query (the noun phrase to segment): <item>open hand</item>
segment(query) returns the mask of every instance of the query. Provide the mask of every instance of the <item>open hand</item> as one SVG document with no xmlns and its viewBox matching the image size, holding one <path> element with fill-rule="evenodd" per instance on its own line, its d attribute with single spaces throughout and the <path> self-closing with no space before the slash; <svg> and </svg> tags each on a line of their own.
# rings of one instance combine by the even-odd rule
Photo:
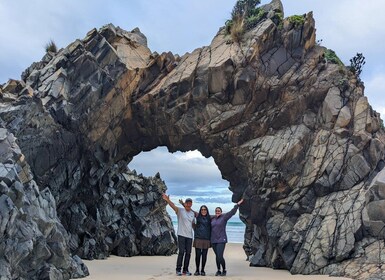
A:
<svg viewBox="0 0 385 280">
<path fill-rule="evenodd" d="M 170 200 L 169 195 L 167 195 L 164 193 L 163 192 L 162 197 L 163 199 L 168 202 Z"/>
</svg>

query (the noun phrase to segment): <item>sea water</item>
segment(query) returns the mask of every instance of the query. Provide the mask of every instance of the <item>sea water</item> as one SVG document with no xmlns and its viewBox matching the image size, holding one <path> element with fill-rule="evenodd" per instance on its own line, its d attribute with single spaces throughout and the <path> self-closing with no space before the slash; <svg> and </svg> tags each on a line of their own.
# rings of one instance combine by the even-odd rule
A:
<svg viewBox="0 0 385 280">
<path fill-rule="evenodd" d="M 233 217 L 227 222 L 226 231 L 229 243 L 243 243 L 244 241 L 244 237 L 245 227 L 244 223 L 240 221 L 238 217 Z M 177 231 L 177 222 L 176 217 L 172 217 L 175 234 Z"/>
</svg>

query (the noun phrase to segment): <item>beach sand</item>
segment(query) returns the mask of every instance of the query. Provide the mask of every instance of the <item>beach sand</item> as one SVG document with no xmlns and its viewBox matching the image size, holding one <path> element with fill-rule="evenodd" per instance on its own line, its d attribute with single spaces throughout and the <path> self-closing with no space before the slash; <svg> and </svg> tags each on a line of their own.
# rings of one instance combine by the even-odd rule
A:
<svg viewBox="0 0 385 280">
<path fill-rule="evenodd" d="M 189 278 L 198 280 L 221 279 L 225 277 L 214 277 L 216 271 L 215 258 L 214 252 L 210 249 L 208 255 L 208 259 L 206 267 L 206 276 L 175 276 L 175 267 L 177 255 L 167 256 L 150 256 L 122 257 L 112 256 L 105 260 L 84 261 L 88 268 L 91 275 L 82 279 L 91 280 L 121 280 L 125 279 L 140 280 L 155 280 L 184 279 Z M 267 268 L 253 267 L 249 267 L 249 262 L 245 261 L 246 257 L 242 248 L 242 244 L 230 243 L 226 245 L 225 256 L 227 271 L 226 279 L 237 280 L 308 280 L 312 279 L 317 280 L 346 280 L 350 278 L 336 277 L 331 277 L 323 275 L 314 275 L 310 276 L 298 275 L 291 275 L 287 270 L 275 270 Z M 193 249 L 190 264 L 190 272 L 195 273 L 195 254 Z"/>
</svg>

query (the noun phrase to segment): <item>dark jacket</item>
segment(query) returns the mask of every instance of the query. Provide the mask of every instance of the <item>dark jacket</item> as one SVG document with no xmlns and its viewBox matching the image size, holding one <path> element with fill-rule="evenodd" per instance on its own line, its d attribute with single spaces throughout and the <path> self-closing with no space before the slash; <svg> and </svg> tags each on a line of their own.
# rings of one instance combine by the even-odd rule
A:
<svg viewBox="0 0 385 280">
<path fill-rule="evenodd" d="M 196 223 L 194 231 L 194 237 L 195 239 L 199 239 L 210 240 L 211 230 L 211 220 L 209 215 L 204 216 L 202 215 L 198 215 L 196 218 Z"/>
<path fill-rule="evenodd" d="M 232 210 L 226 213 L 221 214 L 219 217 L 213 216 L 212 215 L 211 224 L 211 243 L 227 243 L 227 239 L 226 228 L 227 222 L 236 212 L 239 207 L 237 203 Z"/>
</svg>

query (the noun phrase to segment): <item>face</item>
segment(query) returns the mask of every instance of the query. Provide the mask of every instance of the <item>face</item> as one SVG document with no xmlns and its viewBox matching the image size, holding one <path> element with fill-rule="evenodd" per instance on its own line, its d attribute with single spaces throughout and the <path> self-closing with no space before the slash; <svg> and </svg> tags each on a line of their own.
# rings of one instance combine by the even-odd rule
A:
<svg viewBox="0 0 385 280">
<path fill-rule="evenodd" d="M 222 212 L 221 208 L 217 207 L 215 210 L 215 214 L 217 217 L 221 215 L 222 213 Z"/>
<path fill-rule="evenodd" d="M 202 216 L 206 216 L 207 214 L 207 208 L 206 207 L 202 207 L 200 212 Z"/>
<path fill-rule="evenodd" d="M 192 205 L 192 202 L 190 201 L 186 202 L 185 202 L 184 206 L 186 207 L 184 208 L 191 209 Z"/>
</svg>

